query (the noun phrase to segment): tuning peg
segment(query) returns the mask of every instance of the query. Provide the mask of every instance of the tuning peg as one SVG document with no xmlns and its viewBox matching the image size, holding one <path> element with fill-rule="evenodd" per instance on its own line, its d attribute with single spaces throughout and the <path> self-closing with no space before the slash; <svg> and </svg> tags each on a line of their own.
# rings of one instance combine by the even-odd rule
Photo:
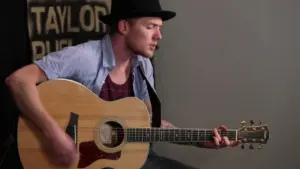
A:
<svg viewBox="0 0 300 169">
<path fill-rule="evenodd" d="M 241 149 L 244 149 L 244 144 L 242 144 L 241 147 Z"/>
<path fill-rule="evenodd" d="M 253 144 L 250 144 L 249 147 L 250 149 L 254 149 L 254 148 Z"/>
<path fill-rule="evenodd" d="M 250 120 L 251 127 L 252 126 L 253 126 L 255 122 L 252 120 Z"/>
<path fill-rule="evenodd" d="M 259 144 L 258 149 L 262 149 L 262 144 Z"/>
<path fill-rule="evenodd" d="M 246 124 L 246 121 L 242 121 L 241 123 L 242 127 Z"/>
</svg>

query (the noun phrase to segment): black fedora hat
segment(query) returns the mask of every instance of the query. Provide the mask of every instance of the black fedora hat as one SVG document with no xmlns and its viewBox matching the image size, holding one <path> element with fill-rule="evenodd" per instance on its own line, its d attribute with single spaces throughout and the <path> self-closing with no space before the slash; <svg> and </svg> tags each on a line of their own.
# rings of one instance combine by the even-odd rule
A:
<svg viewBox="0 0 300 169">
<path fill-rule="evenodd" d="M 171 19 L 176 16 L 176 13 L 172 11 L 163 10 L 161 7 L 159 0 L 112 0 L 111 10 L 110 14 L 106 15 L 100 17 L 100 21 L 104 23 L 109 25 L 119 20 L 128 18 L 143 17 L 159 17 L 164 21 Z"/>
</svg>

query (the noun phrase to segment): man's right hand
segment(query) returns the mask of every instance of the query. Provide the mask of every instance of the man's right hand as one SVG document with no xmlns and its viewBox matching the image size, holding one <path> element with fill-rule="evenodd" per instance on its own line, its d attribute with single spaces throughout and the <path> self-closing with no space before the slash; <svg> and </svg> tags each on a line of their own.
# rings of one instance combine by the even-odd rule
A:
<svg viewBox="0 0 300 169">
<path fill-rule="evenodd" d="M 61 128 L 57 127 L 47 131 L 45 134 L 44 140 L 42 142 L 43 149 L 48 157 L 48 160 L 52 163 L 56 165 L 63 166 L 71 166 L 76 159 L 77 157 L 76 147 L 74 142 Z"/>
</svg>

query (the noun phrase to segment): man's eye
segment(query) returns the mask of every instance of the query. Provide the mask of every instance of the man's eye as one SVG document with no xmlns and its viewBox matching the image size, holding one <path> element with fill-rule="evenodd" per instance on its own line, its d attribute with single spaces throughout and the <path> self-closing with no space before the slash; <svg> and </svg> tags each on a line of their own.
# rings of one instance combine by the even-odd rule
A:
<svg viewBox="0 0 300 169">
<path fill-rule="evenodd" d="M 147 29 L 153 29 L 155 27 L 153 25 L 149 25 L 148 24 Z"/>
</svg>

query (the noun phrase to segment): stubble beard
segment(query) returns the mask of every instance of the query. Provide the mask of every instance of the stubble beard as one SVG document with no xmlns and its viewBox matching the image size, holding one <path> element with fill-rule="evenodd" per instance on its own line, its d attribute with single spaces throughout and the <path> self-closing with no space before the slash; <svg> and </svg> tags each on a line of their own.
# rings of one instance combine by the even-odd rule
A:
<svg viewBox="0 0 300 169">
<path fill-rule="evenodd" d="M 126 45 L 129 50 L 135 55 L 139 55 L 145 58 L 149 58 L 149 59 L 153 57 L 153 52 L 149 53 L 151 52 L 146 52 L 146 51 L 142 49 L 138 49 L 133 45 L 135 44 L 132 44 L 128 42 L 127 41 Z"/>
</svg>

